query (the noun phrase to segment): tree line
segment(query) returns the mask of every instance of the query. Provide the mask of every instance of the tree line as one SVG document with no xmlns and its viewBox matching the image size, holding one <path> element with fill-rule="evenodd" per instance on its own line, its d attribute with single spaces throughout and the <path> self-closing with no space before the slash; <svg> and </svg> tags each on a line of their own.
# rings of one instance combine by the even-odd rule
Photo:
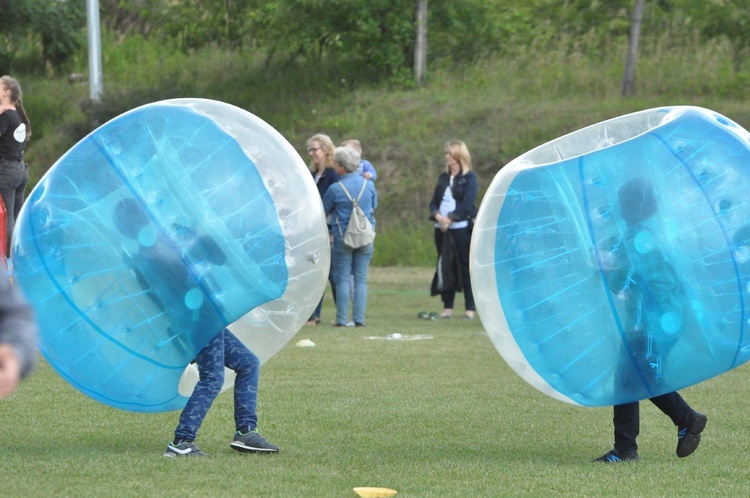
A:
<svg viewBox="0 0 750 498">
<path fill-rule="evenodd" d="M 656 36 L 666 30 L 688 30 L 708 40 L 720 38 L 729 40 L 737 72 L 746 70 L 744 62 L 750 48 L 750 0 L 714 1 L 676 0 L 448 0 L 172 0 L 99 0 L 102 29 L 116 40 L 134 36 L 159 39 L 174 44 L 185 53 L 214 46 L 245 52 L 262 53 L 266 63 L 319 63 L 325 59 L 357 64 L 378 70 L 384 77 L 407 82 L 411 80 L 415 66 L 419 4 L 426 8 L 427 42 L 426 67 L 472 61 L 497 54 L 508 55 L 529 46 L 553 43 L 561 37 L 586 38 L 594 56 L 604 57 L 608 39 L 630 36 L 635 10 L 640 4 L 639 31 L 642 37 Z M 86 0 L 0 0 L 3 21 L 0 25 L 0 73 L 40 73 L 46 71 L 65 72 L 85 61 L 86 27 Z"/>
</svg>

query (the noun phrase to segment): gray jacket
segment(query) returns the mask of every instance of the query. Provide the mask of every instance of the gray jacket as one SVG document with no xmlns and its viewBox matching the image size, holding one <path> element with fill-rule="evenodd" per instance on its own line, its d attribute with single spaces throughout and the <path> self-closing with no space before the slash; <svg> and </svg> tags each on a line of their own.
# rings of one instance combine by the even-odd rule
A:
<svg viewBox="0 0 750 498">
<path fill-rule="evenodd" d="M 11 283 L 5 271 L 0 271 L 0 343 L 10 344 L 14 349 L 21 365 L 21 374 L 22 378 L 26 377 L 36 365 L 38 357 L 37 343 L 38 337 L 38 329 L 32 309 L 26 301 L 18 288 Z"/>
</svg>

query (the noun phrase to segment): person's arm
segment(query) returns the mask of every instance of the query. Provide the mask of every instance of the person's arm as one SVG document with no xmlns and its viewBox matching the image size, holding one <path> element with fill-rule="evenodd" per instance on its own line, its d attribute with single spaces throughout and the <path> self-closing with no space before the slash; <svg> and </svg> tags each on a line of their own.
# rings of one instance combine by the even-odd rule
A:
<svg viewBox="0 0 750 498">
<path fill-rule="evenodd" d="M 447 184 L 444 184 L 442 180 L 445 174 L 445 172 L 439 176 L 437 184 L 431 200 L 429 205 L 430 213 L 429 219 L 434 221 L 438 221 L 436 216 L 439 216 L 439 210 L 443 195 Z"/>
<path fill-rule="evenodd" d="M 375 169 L 372 164 L 368 160 L 361 160 L 363 171 L 363 176 L 368 179 L 372 181 L 377 181 L 377 173 Z"/>
<path fill-rule="evenodd" d="M 335 205 L 334 185 L 331 185 L 326 191 L 323 197 L 323 201 L 324 211 L 327 216 L 333 213 Z"/>
<path fill-rule="evenodd" d="M 8 396 L 13 392 L 20 382 L 21 376 L 21 364 L 17 355 L 13 347 L 8 344 L 0 344 L 0 399 Z"/>
<path fill-rule="evenodd" d="M 377 207 L 378 203 L 377 191 L 375 188 L 374 183 L 370 182 L 367 183 L 369 183 L 368 187 L 368 191 L 372 192 L 371 193 L 371 198 L 372 208 L 371 213 L 373 220 L 374 218 L 374 213 Z"/>
<path fill-rule="evenodd" d="M 0 106 L 0 135 L 1 135 L 7 132 L 10 125 L 10 121 L 6 114 L 5 116 L 3 113 L 7 108 L 7 106 Z"/>
<path fill-rule="evenodd" d="M 464 188 L 462 200 L 456 199 L 456 207 L 454 211 L 448 214 L 449 218 L 454 221 L 462 221 L 468 219 L 469 216 L 475 215 L 475 206 L 478 189 L 478 183 L 476 174 L 472 172 L 465 176 L 467 182 Z"/>
<path fill-rule="evenodd" d="M 0 390 L 13 389 L 15 385 L 32 371 L 37 362 L 37 344 L 38 330 L 32 309 L 19 292 L 10 282 L 6 274 L 0 274 L 0 345 L 3 349 L 2 356 L 0 360 L 0 375 L 3 386 Z M 16 368 L 18 377 L 16 378 Z"/>
</svg>

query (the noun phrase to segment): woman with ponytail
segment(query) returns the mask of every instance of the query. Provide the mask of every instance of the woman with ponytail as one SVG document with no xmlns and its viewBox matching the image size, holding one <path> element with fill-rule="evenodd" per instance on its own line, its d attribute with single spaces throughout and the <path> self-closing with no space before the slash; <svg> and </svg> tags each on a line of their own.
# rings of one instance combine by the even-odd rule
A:
<svg viewBox="0 0 750 498">
<path fill-rule="evenodd" d="M 4 202 L 7 220 L 7 235 L 5 255 L 9 257 L 10 247 L 10 242 L 16 219 L 24 202 L 25 190 L 28 180 L 28 172 L 24 159 L 23 152 L 25 144 L 31 135 L 31 125 L 23 106 L 21 89 L 17 80 L 7 75 L 0 78 L 0 194 Z"/>
</svg>

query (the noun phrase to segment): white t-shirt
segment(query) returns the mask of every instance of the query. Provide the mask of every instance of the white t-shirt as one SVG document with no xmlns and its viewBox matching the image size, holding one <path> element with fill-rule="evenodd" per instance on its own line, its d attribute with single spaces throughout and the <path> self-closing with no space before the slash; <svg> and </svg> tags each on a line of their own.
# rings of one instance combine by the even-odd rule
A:
<svg viewBox="0 0 750 498">
<path fill-rule="evenodd" d="M 456 201 L 452 194 L 452 186 L 454 178 L 452 175 L 450 178 L 450 185 L 445 190 L 440 204 L 439 211 L 442 216 L 446 216 L 456 209 Z M 450 224 L 449 229 L 453 229 L 464 228 L 468 226 L 468 220 L 461 221 L 455 221 Z M 436 228 L 440 228 L 440 224 L 436 222 L 434 226 Z"/>
</svg>

